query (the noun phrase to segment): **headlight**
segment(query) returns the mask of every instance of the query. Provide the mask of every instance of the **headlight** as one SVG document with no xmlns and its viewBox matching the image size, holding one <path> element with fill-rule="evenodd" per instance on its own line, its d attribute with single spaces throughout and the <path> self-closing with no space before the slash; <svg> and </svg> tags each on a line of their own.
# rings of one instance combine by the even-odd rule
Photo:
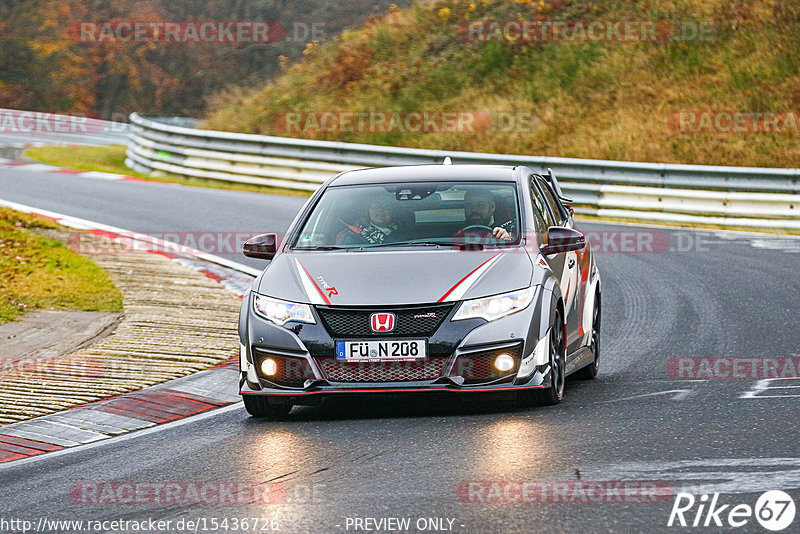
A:
<svg viewBox="0 0 800 534">
<path fill-rule="evenodd" d="M 459 309 L 452 319 L 454 321 L 475 318 L 482 318 L 488 321 L 492 321 L 505 316 L 515 313 L 524 309 L 532 302 L 535 291 L 534 286 L 529 288 L 499 295 L 466 301 L 462 303 Z"/>
<path fill-rule="evenodd" d="M 309 305 L 285 301 L 272 298 L 261 295 L 255 294 L 253 302 L 256 313 L 274 323 L 281 326 L 290 321 L 303 322 L 301 323 L 316 324 Z"/>
</svg>

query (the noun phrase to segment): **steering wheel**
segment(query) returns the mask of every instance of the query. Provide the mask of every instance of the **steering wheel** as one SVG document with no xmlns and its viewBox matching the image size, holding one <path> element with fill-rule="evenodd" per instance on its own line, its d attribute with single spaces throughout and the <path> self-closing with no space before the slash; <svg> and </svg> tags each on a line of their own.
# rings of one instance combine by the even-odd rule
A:
<svg viewBox="0 0 800 534">
<path fill-rule="evenodd" d="M 469 230 L 483 230 L 487 231 L 491 234 L 493 232 L 493 228 L 485 225 L 471 225 L 469 226 L 464 228 L 460 230 L 460 233 L 465 233 Z"/>
</svg>

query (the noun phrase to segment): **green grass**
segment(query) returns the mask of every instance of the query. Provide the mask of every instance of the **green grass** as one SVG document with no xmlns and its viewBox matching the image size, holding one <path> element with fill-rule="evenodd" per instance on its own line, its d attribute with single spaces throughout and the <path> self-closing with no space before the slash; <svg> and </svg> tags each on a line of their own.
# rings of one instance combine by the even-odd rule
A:
<svg viewBox="0 0 800 534">
<path fill-rule="evenodd" d="M 125 175 L 141 179 L 203 187 L 238 190 L 252 192 L 298 196 L 310 196 L 311 192 L 264 186 L 231 183 L 222 181 L 210 180 L 169 175 L 152 176 L 135 172 L 124 165 L 126 146 L 107 146 L 103 147 L 81 146 L 45 146 L 29 148 L 24 152 L 25 156 L 55 166 L 85 171 L 97 171 Z"/>
<path fill-rule="evenodd" d="M 108 273 L 90 260 L 72 251 L 60 241 L 34 233 L 61 228 L 49 220 L 0 207 L 0 323 L 13 321 L 26 311 L 33 309 L 52 309 L 115 312 L 122 311 L 122 295 L 109 278 Z"/>
<path fill-rule="evenodd" d="M 800 130 L 783 133 L 716 133 L 676 132 L 671 120 L 681 111 L 800 112 L 800 3 L 778 0 L 731 2 L 727 0 L 664 0 L 657 2 L 622 0 L 517 0 L 508 3 L 491 0 L 418 0 L 406 9 L 396 9 L 318 47 L 309 47 L 305 58 L 269 84 L 259 88 L 225 92 L 210 100 L 206 128 L 271 135 L 288 135 L 277 128 L 275 118 L 286 111 L 471 111 L 535 117 L 536 127 L 487 130 L 474 133 L 360 132 L 332 131 L 291 133 L 298 137 L 435 149 L 637 161 L 800 168 Z M 464 39 L 458 28 L 473 20 L 522 20 L 691 21 L 711 27 L 710 39 L 631 42 L 475 42 Z"/>
<path fill-rule="evenodd" d="M 125 157 L 125 146 L 96 147 L 75 145 L 76 146 L 47 146 L 30 148 L 26 150 L 24 154 L 33 159 L 56 166 L 85 171 L 95 171 L 127 175 L 142 178 L 146 177 L 127 168 L 124 163 Z"/>
</svg>

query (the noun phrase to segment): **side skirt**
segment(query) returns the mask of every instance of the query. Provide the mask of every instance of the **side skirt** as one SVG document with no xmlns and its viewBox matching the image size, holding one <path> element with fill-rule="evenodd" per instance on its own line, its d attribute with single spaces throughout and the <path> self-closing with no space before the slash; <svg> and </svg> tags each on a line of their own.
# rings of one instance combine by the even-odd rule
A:
<svg viewBox="0 0 800 534">
<path fill-rule="evenodd" d="M 594 362 L 594 355 L 591 349 L 587 346 L 583 346 L 574 352 L 567 358 L 566 375 L 569 375 Z"/>
</svg>

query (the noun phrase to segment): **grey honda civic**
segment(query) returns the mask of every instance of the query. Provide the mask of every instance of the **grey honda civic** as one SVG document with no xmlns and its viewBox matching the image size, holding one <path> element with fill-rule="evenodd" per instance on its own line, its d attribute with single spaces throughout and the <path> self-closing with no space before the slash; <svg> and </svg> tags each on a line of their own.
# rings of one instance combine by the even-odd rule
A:
<svg viewBox="0 0 800 534">
<path fill-rule="evenodd" d="M 592 378 L 598 373 L 601 311 L 601 283 L 593 252 L 574 222 L 572 207 L 552 172 L 540 173 L 526 167 L 441 164 L 368 169 L 343 172 L 324 183 L 306 203 L 282 238 L 273 232 L 256 236 L 244 243 L 245 256 L 272 260 L 243 297 L 239 323 L 241 376 L 239 388 L 247 411 L 257 417 L 283 417 L 296 405 L 315 405 L 324 397 L 343 395 L 429 394 L 456 395 L 502 392 L 523 404 L 556 404 L 562 400 L 567 375 Z"/>
</svg>

